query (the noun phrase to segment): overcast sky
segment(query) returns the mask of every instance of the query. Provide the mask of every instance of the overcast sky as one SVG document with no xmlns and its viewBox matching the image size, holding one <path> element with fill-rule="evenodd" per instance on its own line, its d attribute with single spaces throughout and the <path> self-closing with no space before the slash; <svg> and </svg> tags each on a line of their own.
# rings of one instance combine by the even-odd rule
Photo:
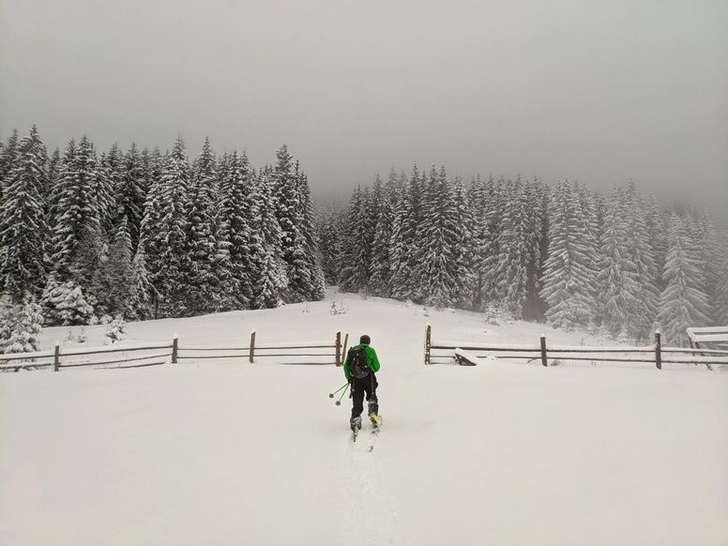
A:
<svg viewBox="0 0 728 546">
<path fill-rule="evenodd" d="M 450 172 L 468 178 L 475 173 L 538 176 L 552 182 L 567 176 L 601 188 L 635 179 L 641 189 L 663 193 L 687 187 L 703 199 L 710 194 L 728 209 L 728 0 L 357 0 L 0 0 L 0 133 L 5 138 L 14 126 L 24 132 L 35 122 L 48 147 L 64 146 L 70 137 L 88 134 L 101 150 L 113 144 L 170 147 L 180 132 L 194 155 L 207 134 L 216 150 L 245 149 L 255 165 L 273 162 L 275 149 L 285 142 L 301 163 L 315 193 L 371 181 L 377 171 L 386 177 L 391 167 L 409 170 L 413 165 L 445 164 Z"/>
</svg>

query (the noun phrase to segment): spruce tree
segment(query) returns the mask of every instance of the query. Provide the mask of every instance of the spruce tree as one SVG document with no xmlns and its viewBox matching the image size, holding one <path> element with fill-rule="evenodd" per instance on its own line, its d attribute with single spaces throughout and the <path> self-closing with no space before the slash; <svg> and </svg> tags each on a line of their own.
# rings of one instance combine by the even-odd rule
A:
<svg viewBox="0 0 728 546">
<path fill-rule="evenodd" d="M 288 283 L 286 275 L 286 263 L 283 259 L 281 247 L 282 231 L 275 215 L 274 199 L 273 195 L 275 180 L 273 171 L 269 169 L 262 169 L 258 174 L 253 193 L 251 210 L 252 218 L 252 236 L 251 240 L 253 273 L 252 277 L 253 287 L 252 307 L 258 309 L 273 308 L 283 304 L 283 295 Z"/>
<path fill-rule="evenodd" d="M 366 291 L 370 275 L 371 247 L 373 236 L 369 228 L 371 223 L 368 217 L 370 213 L 368 207 L 370 198 L 368 189 L 363 190 L 358 185 L 353 194 L 349 208 L 346 214 L 343 236 L 342 262 L 340 272 L 340 286 L 342 290 L 351 292 Z"/>
<path fill-rule="evenodd" d="M 522 319 L 527 296 L 528 266 L 531 259 L 528 237 L 529 236 L 528 199 L 524 185 L 519 176 L 515 182 L 510 180 L 502 187 L 504 196 L 501 216 L 498 259 L 495 277 L 495 286 L 498 299 L 503 309 L 512 317 L 516 319 Z"/>
<path fill-rule="evenodd" d="M 123 174 L 124 158 L 122 153 L 116 142 L 107 153 L 101 155 L 97 171 L 96 194 L 96 199 L 100 225 L 106 234 L 113 235 L 114 231 L 114 223 L 117 214 L 115 198 L 121 185 Z"/>
<path fill-rule="evenodd" d="M 20 137 L 17 129 L 13 129 L 13 131 L 2 148 L 0 150 L 0 199 L 4 193 L 4 189 L 6 178 L 12 169 L 19 150 Z"/>
<path fill-rule="evenodd" d="M 190 270 L 187 237 L 188 232 L 187 217 L 189 192 L 190 169 L 183 139 L 179 136 L 173 149 L 167 157 L 160 178 L 154 182 L 145 202 L 145 213 L 141 230 L 150 281 L 154 288 L 155 300 L 155 316 L 185 316 L 189 314 L 186 304 L 186 280 Z"/>
<path fill-rule="evenodd" d="M 637 191 L 635 185 L 631 182 L 625 194 L 625 218 L 626 222 L 625 245 L 624 253 L 628 278 L 632 279 L 627 286 L 633 306 L 628 309 L 627 321 L 633 338 L 637 341 L 647 340 L 652 331 L 656 317 L 659 292 L 655 279 L 655 273 L 657 269 L 655 253 L 651 245 L 651 240 L 648 225 L 646 219 L 648 213 L 643 198 Z"/>
<path fill-rule="evenodd" d="M 453 203 L 455 210 L 455 241 L 454 258 L 456 285 L 455 294 L 457 306 L 461 308 L 472 308 L 472 297 L 476 284 L 476 275 L 475 270 L 476 264 L 475 241 L 475 223 L 465 187 L 461 179 L 456 177 L 453 189 Z"/>
<path fill-rule="evenodd" d="M 52 231 L 50 250 L 50 261 L 52 272 L 45 286 L 41 302 L 44 306 L 46 319 L 52 321 L 73 322 L 92 319 L 93 311 L 93 297 L 89 293 L 97 267 L 103 242 L 99 220 L 99 213 L 97 199 L 98 163 L 92 143 L 85 135 L 77 145 L 72 140 L 66 148 L 57 183 L 52 188 L 51 199 L 57 214 Z"/>
<path fill-rule="evenodd" d="M 386 184 L 383 188 L 378 176 L 375 182 L 374 193 L 380 196 L 378 200 L 379 206 L 374 212 L 376 217 L 371 253 L 371 274 L 369 280 L 369 291 L 376 296 L 387 297 L 391 295 L 391 286 L 392 268 L 390 252 L 390 247 L 393 230 L 397 193 L 397 175 L 393 168 Z"/>
<path fill-rule="evenodd" d="M 10 295 L 17 303 L 27 294 L 38 297 L 44 288 L 46 271 L 43 260 L 47 234 L 42 194 L 47 178 L 47 155 L 34 125 L 29 134 L 20 141 L 17 154 L 12 167 L 5 180 L 5 198 L 0 209 L 0 283 L 3 292 Z"/>
<path fill-rule="evenodd" d="M 119 226 L 125 217 L 133 249 L 137 248 L 139 241 L 141 222 L 143 217 L 146 194 L 145 168 L 143 156 L 139 152 L 134 142 L 124 156 L 121 166 L 121 170 L 115 192 L 115 226 Z"/>
<path fill-rule="evenodd" d="M 591 324 L 594 312 L 594 285 L 589 282 L 594 274 L 592 267 L 593 252 L 585 238 L 583 214 L 575 188 L 568 181 L 561 181 L 557 187 L 551 199 L 550 210 L 549 242 L 541 295 L 548 305 L 545 315 L 547 319 L 554 327 L 572 329 Z"/>
<path fill-rule="evenodd" d="M 636 281 L 633 266 L 628 262 L 627 251 L 627 229 L 624 192 L 619 188 L 615 188 L 605 210 L 603 231 L 601 237 L 601 262 L 597 280 L 600 290 L 600 302 L 598 315 L 603 326 L 614 336 L 629 334 L 629 326 L 628 321 L 632 312 L 636 309 L 637 304 L 635 287 Z"/>
<path fill-rule="evenodd" d="M 253 267 L 251 254 L 253 191 L 253 173 L 246 154 L 239 155 L 235 152 L 225 157 L 225 161 L 221 165 L 221 182 L 217 218 L 217 273 L 222 289 L 221 307 L 230 309 L 250 308 L 253 291 Z"/>
<path fill-rule="evenodd" d="M 419 290 L 421 277 L 420 268 L 422 253 L 422 181 L 416 164 L 411 175 L 403 186 L 398 200 L 393 227 L 391 250 L 392 262 L 392 296 L 398 299 L 420 301 L 421 294 Z"/>
<path fill-rule="evenodd" d="M 129 306 L 130 308 L 130 317 L 141 320 L 145 320 L 154 316 L 153 302 L 155 298 L 154 292 L 154 288 L 150 280 L 147 268 L 144 245 L 141 241 L 132 262 L 131 275 L 131 289 Z"/>
<path fill-rule="evenodd" d="M 215 189 L 217 185 L 217 173 L 216 160 L 208 138 L 206 138 L 200 155 L 195 163 L 189 186 L 189 193 L 187 219 L 187 241 L 189 268 L 185 279 L 187 307 L 189 314 L 200 314 L 214 312 L 219 306 L 223 290 L 216 272 L 217 242 L 215 237 L 214 212 Z"/>
<path fill-rule="evenodd" d="M 706 294 L 701 288 L 704 284 L 704 275 L 694 243 L 684 219 L 673 212 L 670 221 L 670 228 L 668 238 L 668 250 L 663 277 L 665 286 L 660 297 L 660 305 L 658 315 L 658 321 L 668 343 L 684 346 L 688 344 L 686 331 L 688 327 L 704 326 L 710 323 L 708 312 L 709 305 Z"/>
<path fill-rule="evenodd" d="M 457 300 L 457 248 L 458 242 L 457 215 L 451 190 L 443 167 L 439 174 L 433 165 L 428 181 L 428 190 L 426 195 L 427 209 L 423 210 L 424 234 L 422 261 L 421 292 L 427 305 L 438 307 L 453 307 Z"/>
</svg>

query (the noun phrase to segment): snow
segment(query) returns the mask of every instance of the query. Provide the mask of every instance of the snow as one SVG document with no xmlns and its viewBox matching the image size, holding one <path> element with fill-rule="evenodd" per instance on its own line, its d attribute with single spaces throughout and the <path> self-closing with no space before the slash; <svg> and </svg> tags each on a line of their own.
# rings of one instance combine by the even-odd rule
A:
<svg viewBox="0 0 728 546">
<path fill-rule="evenodd" d="M 351 294 L 330 294 L 324 301 L 270 309 L 128 324 L 128 343 L 170 342 L 176 332 L 182 345 L 246 344 L 254 328 L 259 343 L 333 340 L 336 330 L 350 333 L 349 343 L 368 332 L 382 362 L 379 393 L 384 426 L 370 453 L 368 428 L 355 445 L 348 439 L 348 398 L 338 408 L 328 396 L 345 382 L 342 369 L 331 366 L 282 366 L 266 361 L 250 365 L 242 358 L 126 370 L 73 370 L 0 374 L 0 544 L 5 545 L 271 545 L 443 545 L 677 545 L 726 546 L 728 536 L 728 373 L 693 366 L 647 367 L 561 365 L 544 369 L 540 364 L 480 358 L 477 366 L 423 365 L 424 327 L 431 322 L 434 339 L 537 344 L 544 325 L 521 323 L 486 325 L 481 314 L 431 309 L 377 298 L 363 299 Z M 547 330 L 549 343 L 574 345 L 597 342 L 584 333 Z M 50 328 L 43 331 L 44 349 L 65 337 L 69 328 Z M 89 345 L 102 345 L 106 326 L 86 327 Z M 347 306 L 347 314 L 330 315 L 333 298 Z"/>
</svg>

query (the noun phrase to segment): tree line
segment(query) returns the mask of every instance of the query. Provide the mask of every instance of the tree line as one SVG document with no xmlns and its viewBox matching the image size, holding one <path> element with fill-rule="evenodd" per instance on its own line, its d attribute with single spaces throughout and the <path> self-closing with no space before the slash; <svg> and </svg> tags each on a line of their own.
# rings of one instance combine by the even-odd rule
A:
<svg viewBox="0 0 728 546">
<path fill-rule="evenodd" d="M 327 281 L 345 290 L 405 300 L 437 307 L 458 307 L 527 320 L 544 320 L 555 327 L 570 329 L 581 328 L 605 332 L 624 341 L 645 341 L 658 327 L 671 343 L 686 344 L 685 327 L 728 323 L 728 246 L 708 215 L 681 205 L 664 206 L 653 196 L 642 195 L 632 182 L 605 194 L 565 180 L 552 187 L 542 181 L 475 176 L 467 186 L 460 178 L 450 179 L 443 167 L 423 172 L 415 165 L 411 173 L 392 172 L 385 183 L 377 176 L 372 185 L 357 186 L 346 208 L 330 208 L 318 218 L 323 267 Z"/>
<path fill-rule="evenodd" d="M 324 274 L 318 261 L 315 220 L 307 177 L 284 144 L 277 152 L 275 164 L 254 168 L 245 153 L 233 151 L 217 156 L 207 138 L 199 154 L 190 160 L 181 136 L 170 151 L 140 149 L 133 143 L 126 151 L 115 145 L 100 154 L 87 136 L 71 140 L 62 153 L 57 149 L 49 155 L 35 126 L 22 139 L 15 130 L 0 146 L 0 288 L 6 305 L 34 304 L 32 316 L 42 315 L 45 325 L 85 325 L 109 316 L 136 319 L 188 316 L 219 311 L 276 307 L 280 303 L 323 299 Z"/>
</svg>

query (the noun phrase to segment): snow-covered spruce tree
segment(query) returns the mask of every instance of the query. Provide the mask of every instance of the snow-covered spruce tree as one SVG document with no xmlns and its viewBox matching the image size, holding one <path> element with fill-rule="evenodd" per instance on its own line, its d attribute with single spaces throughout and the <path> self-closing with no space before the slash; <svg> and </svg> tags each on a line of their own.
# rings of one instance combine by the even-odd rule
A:
<svg viewBox="0 0 728 546">
<path fill-rule="evenodd" d="M 717 292 L 722 272 L 721 240 L 711 220 L 705 212 L 696 213 L 692 217 L 691 228 L 691 235 L 696 244 L 696 248 L 703 271 L 705 283 L 703 289 L 708 299 L 709 305 L 709 315 L 713 320 L 717 319 L 718 312 L 717 307 Z"/>
<path fill-rule="evenodd" d="M 281 244 L 282 232 L 275 214 L 273 193 L 274 185 L 274 175 L 272 169 L 261 169 L 258 174 L 253 191 L 251 212 L 252 222 L 251 253 L 253 292 L 252 307 L 256 309 L 271 308 L 277 307 L 283 303 L 283 294 L 287 284 L 286 265 L 281 255 Z"/>
<path fill-rule="evenodd" d="M 116 193 L 121 184 L 121 180 L 123 175 L 123 167 L 124 159 L 123 154 L 117 144 L 114 144 L 109 151 L 101 155 L 99 159 L 99 165 L 97 173 L 96 198 L 98 206 L 99 222 L 105 233 L 110 235 L 114 233 L 114 223 L 117 213 L 117 204 L 115 200 Z"/>
<path fill-rule="evenodd" d="M 217 209 L 217 275 L 222 289 L 220 305 L 222 309 L 233 309 L 250 308 L 253 293 L 253 268 L 251 255 L 252 215 L 253 173 L 246 154 L 239 155 L 234 151 L 224 157 L 220 164 L 221 176 L 219 198 Z"/>
<path fill-rule="evenodd" d="M 376 219 L 371 252 L 371 274 L 369 280 L 369 292 L 377 296 L 388 298 L 391 294 L 391 280 L 392 272 L 391 268 L 390 245 L 392 236 L 397 196 L 397 174 L 393 168 L 386 184 L 383 188 L 378 176 L 375 182 L 374 192 L 380 194 L 378 209 L 375 211 Z"/>
<path fill-rule="evenodd" d="M 186 307 L 189 314 L 203 314 L 215 311 L 220 307 L 223 292 L 230 287 L 221 287 L 216 266 L 217 249 L 216 230 L 213 211 L 217 181 L 217 172 L 216 159 L 208 138 L 206 138 L 200 155 L 195 162 L 190 182 L 187 218 L 187 236 L 189 268 L 185 277 L 186 297 Z"/>
<path fill-rule="evenodd" d="M 51 233 L 51 228 L 55 225 L 57 216 L 57 204 L 51 201 L 54 194 L 53 189 L 57 183 L 61 173 L 62 161 L 62 157 L 58 148 L 56 147 L 50 157 L 48 163 L 47 175 L 46 180 L 46 184 L 43 190 L 43 196 L 45 219 L 45 223 L 49 230 L 47 237 L 50 241 Z"/>
<path fill-rule="evenodd" d="M 87 291 L 96 270 L 98 256 L 91 255 L 100 248 L 100 229 L 98 207 L 96 196 L 98 174 L 96 153 L 89 139 L 85 135 L 77 146 L 73 139 L 66 148 L 57 183 L 52 187 L 51 202 L 55 204 L 57 214 L 53 225 L 49 256 L 53 275 L 49 276 L 41 302 L 44 307 L 46 319 L 52 324 L 61 315 L 68 316 L 68 306 L 77 301 L 82 308 L 76 316 L 91 319 L 94 309 L 89 312 L 87 306 L 93 305 L 87 298 Z M 74 296 L 70 301 L 59 297 L 58 290 L 64 290 Z M 56 309 L 48 307 L 60 303 L 64 308 Z"/>
<path fill-rule="evenodd" d="M 109 324 L 106 331 L 105 336 L 110 344 L 122 341 L 127 337 L 126 323 L 123 317 L 120 315 L 114 318 Z"/>
<path fill-rule="evenodd" d="M 496 277 L 502 214 L 502 182 L 494 180 L 492 176 L 485 182 L 478 175 L 473 181 L 470 190 L 471 199 L 475 218 L 475 242 L 476 278 L 473 301 L 473 309 L 482 310 L 496 297 Z"/>
<path fill-rule="evenodd" d="M 104 258 L 100 263 L 96 285 L 99 286 L 99 292 L 95 294 L 104 313 L 111 316 L 118 316 L 129 317 L 133 315 L 132 307 L 133 295 L 132 246 L 131 237 L 127 228 L 127 220 L 124 216 L 116 232 L 113 242 L 104 254 Z"/>
<path fill-rule="evenodd" d="M 39 350 L 40 346 L 39 338 L 42 330 L 43 318 L 40 307 L 32 298 L 24 299 L 14 303 L 4 296 L 0 302 L 0 354 L 35 352 Z"/>
<path fill-rule="evenodd" d="M 330 285 L 340 285 L 339 265 L 341 262 L 341 253 L 343 249 L 342 242 L 342 220 L 344 213 L 333 206 L 329 206 L 320 211 L 317 216 L 318 220 L 318 227 L 319 249 L 321 257 L 321 262 L 326 283 Z"/>
<path fill-rule="evenodd" d="M 166 155 L 162 154 L 157 146 L 151 153 L 146 147 L 142 152 L 140 156 L 143 174 L 143 182 L 142 186 L 145 197 L 151 189 L 153 184 L 160 180 L 166 159 Z M 144 206 L 142 206 L 142 218 L 144 213 Z M 144 200 L 144 205 L 146 205 L 146 196 Z"/>
<path fill-rule="evenodd" d="M 141 240 L 132 262 L 131 281 L 131 291 L 129 304 L 131 317 L 141 320 L 145 320 L 154 316 L 153 313 L 154 288 L 149 278 L 143 241 Z"/>
<path fill-rule="evenodd" d="M 525 186 L 520 177 L 515 182 L 510 180 L 503 186 L 504 196 L 500 225 L 499 250 L 496 271 L 496 293 L 500 305 L 507 314 L 516 319 L 522 319 L 527 296 L 528 268 L 534 249 L 529 247 L 529 204 Z"/>
<path fill-rule="evenodd" d="M 186 306 L 186 280 L 190 270 L 188 252 L 188 194 L 190 175 L 190 169 L 183 140 L 180 135 L 167 159 L 160 178 L 152 186 L 145 202 L 145 214 L 142 224 L 142 236 L 149 275 L 157 298 L 156 311 L 161 317 L 175 317 L 186 316 L 190 313 Z"/>
<path fill-rule="evenodd" d="M 373 210 L 369 208 L 370 200 L 369 189 L 362 190 L 358 185 L 354 192 L 348 209 L 344 217 L 343 234 L 340 274 L 340 286 L 343 291 L 358 292 L 367 288 L 370 274 L 371 246 L 374 235 L 370 215 L 374 214 Z"/>
<path fill-rule="evenodd" d="M 454 253 L 456 285 L 455 294 L 457 307 L 468 309 L 472 304 L 472 295 L 475 288 L 476 278 L 475 268 L 476 262 L 474 231 L 474 220 L 471 207 L 467 196 L 467 192 L 461 179 L 457 177 L 454 182 L 453 189 L 453 203 L 455 210 L 455 249 Z"/>
<path fill-rule="evenodd" d="M 14 301 L 19 301 L 26 293 L 38 297 L 44 288 L 46 274 L 43 258 L 48 233 L 45 219 L 42 192 L 46 184 L 47 172 L 47 161 L 46 152 L 34 125 L 28 136 L 23 138 L 18 146 L 18 153 L 13 165 L 4 182 L 5 187 L 4 198 L 0 212 L 0 286 L 3 292 L 10 295 Z"/>
<path fill-rule="evenodd" d="M 20 138 L 17 129 L 13 129 L 13 131 L 0 150 L 0 199 L 4 193 L 5 180 L 12 169 L 16 157 L 18 153 Z"/>
<path fill-rule="evenodd" d="M 300 276 L 303 281 L 301 285 L 301 291 L 308 301 L 318 301 L 324 298 L 325 288 L 323 271 L 319 259 L 318 238 L 315 226 L 315 218 L 307 176 L 301 170 L 297 161 L 295 172 L 296 176 L 297 192 L 299 196 L 297 213 L 300 223 L 299 233 L 302 238 L 301 242 L 303 266 L 306 274 Z"/>
<path fill-rule="evenodd" d="M 457 212 L 455 208 L 451 188 L 448 182 L 444 168 L 439 173 L 433 165 L 429 174 L 426 193 L 428 206 L 423 212 L 424 229 L 423 252 L 421 265 L 423 273 L 420 278 L 423 284 L 420 289 L 426 304 L 435 307 L 453 307 L 457 300 L 457 286 L 458 282 L 456 254 L 458 245 Z"/>
<path fill-rule="evenodd" d="M 277 162 L 272 172 L 273 191 L 276 215 L 281 231 L 281 255 L 286 265 L 286 276 L 288 280 L 284 294 L 284 302 L 300 302 L 306 300 L 305 289 L 307 271 L 302 256 L 305 251 L 302 249 L 303 239 L 299 231 L 301 226 L 299 214 L 300 208 L 297 175 L 295 171 L 295 163 L 285 144 L 276 153 Z"/>
<path fill-rule="evenodd" d="M 541 294 L 548 306 L 545 315 L 550 324 L 558 328 L 572 329 L 590 324 L 594 315 L 595 294 L 593 261 L 594 255 L 588 236 L 585 230 L 583 215 L 588 213 L 582 208 L 576 188 L 567 181 L 561 181 L 551 197 L 550 208 L 549 244 Z"/>
<path fill-rule="evenodd" d="M 524 320 L 542 320 L 545 310 L 545 302 L 540 298 L 541 280 L 545 266 L 548 242 L 548 212 L 549 188 L 539 180 L 526 182 L 525 194 L 527 217 L 526 251 L 527 255 L 526 276 L 526 296 L 524 304 L 523 316 Z"/>
<path fill-rule="evenodd" d="M 656 197 L 650 196 L 646 203 L 646 212 L 645 219 L 649 242 L 649 246 L 652 250 L 654 258 L 654 267 L 651 272 L 652 283 L 656 288 L 658 295 L 665 287 L 663 276 L 664 268 L 666 260 L 668 245 L 667 241 L 669 228 L 669 217 L 661 207 Z"/>
<path fill-rule="evenodd" d="M 637 291 L 635 270 L 632 264 L 627 261 L 627 228 L 624 191 L 620 188 L 615 188 L 605 210 L 603 230 L 601 236 L 601 260 L 597 281 L 600 291 L 598 314 L 601 324 L 612 336 L 627 336 L 630 332 L 630 326 L 628 322 L 638 303 L 636 297 Z"/>
<path fill-rule="evenodd" d="M 655 273 L 657 269 L 654 250 L 651 246 L 651 239 L 646 219 L 647 211 L 643 198 L 637 191 L 632 181 L 627 189 L 625 196 L 625 215 L 626 225 L 624 257 L 629 269 L 629 275 L 634 279 L 627 286 L 634 304 L 628 311 L 629 315 L 626 320 L 633 338 L 638 342 L 647 340 L 653 329 L 656 317 L 659 292 L 655 279 Z"/>
<path fill-rule="evenodd" d="M 89 139 L 85 135 L 77 146 L 72 139 L 66 150 L 58 182 L 53 189 L 53 201 L 57 203 L 58 215 L 53 231 L 51 250 L 51 260 L 60 282 L 71 278 L 83 233 L 88 229 L 96 230 L 99 226 L 98 204 L 96 200 L 97 162 L 95 151 Z"/>
<path fill-rule="evenodd" d="M 423 252 L 422 239 L 423 180 L 419 173 L 418 166 L 414 165 L 412 173 L 403 187 L 397 204 L 394 221 L 390 254 L 392 258 L 392 296 L 397 299 L 404 300 L 422 301 L 420 288 L 421 272 L 421 261 Z"/>
<path fill-rule="evenodd" d="M 672 213 L 668 238 L 668 250 L 663 277 L 665 282 L 665 287 L 660 297 L 658 320 L 667 343 L 683 346 L 689 344 L 685 328 L 708 325 L 711 321 L 708 315 L 709 303 L 702 288 L 705 282 L 699 255 L 685 222 L 678 214 Z"/>
<path fill-rule="evenodd" d="M 142 156 L 139 152 L 134 142 L 124 156 L 117 185 L 115 189 L 115 214 L 114 223 L 118 228 L 123 218 L 126 218 L 127 227 L 131 240 L 132 248 L 136 249 L 138 245 L 141 223 L 143 216 L 146 193 L 145 171 Z"/>
<path fill-rule="evenodd" d="M 73 280 L 59 282 L 56 277 L 56 273 L 54 272 L 49 275 L 41 300 L 47 325 L 82 325 L 89 324 L 94 315 L 94 308 L 87 300 L 81 287 Z"/>
</svg>

